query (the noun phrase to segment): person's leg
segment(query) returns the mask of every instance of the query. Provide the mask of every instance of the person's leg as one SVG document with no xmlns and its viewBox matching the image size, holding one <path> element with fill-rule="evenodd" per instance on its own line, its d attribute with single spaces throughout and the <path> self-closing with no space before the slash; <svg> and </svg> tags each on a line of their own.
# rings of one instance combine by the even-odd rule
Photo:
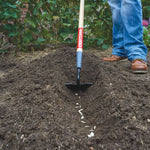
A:
<svg viewBox="0 0 150 150">
<path fill-rule="evenodd" d="M 147 49 L 143 42 L 143 34 L 142 17 L 142 11 L 141 0 L 122 0 L 121 7 L 121 14 L 122 20 L 124 27 L 124 47 L 127 51 L 127 55 L 129 60 L 131 61 L 137 59 L 141 59 L 145 61 L 146 61 Z"/>
<path fill-rule="evenodd" d="M 123 0 L 108 0 L 108 2 L 110 6 L 112 14 L 113 28 L 113 46 L 112 55 L 118 55 L 116 56 L 126 57 L 126 52 L 124 48 L 124 39 L 123 35 L 124 37 L 123 33 L 124 33 L 123 25 L 121 17 L 121 1 Z"/>
</svg>

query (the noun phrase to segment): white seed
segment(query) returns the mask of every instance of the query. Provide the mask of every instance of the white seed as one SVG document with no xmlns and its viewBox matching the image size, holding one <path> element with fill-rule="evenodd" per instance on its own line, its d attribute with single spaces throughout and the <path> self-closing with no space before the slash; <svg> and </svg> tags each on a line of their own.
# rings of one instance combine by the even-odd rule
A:
<svg viewBox="0 0 150 150">
<path fill-rule="evenodd" d="M 147 122 L 150 123 L 150 119 L 147 119 Z"/>
</svg>

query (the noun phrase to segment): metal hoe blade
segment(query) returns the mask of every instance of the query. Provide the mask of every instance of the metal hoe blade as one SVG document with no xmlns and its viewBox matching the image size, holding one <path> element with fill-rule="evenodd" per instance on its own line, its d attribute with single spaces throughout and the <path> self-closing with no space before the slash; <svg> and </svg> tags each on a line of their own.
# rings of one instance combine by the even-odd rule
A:
<svg viewBox="0 0 150 150">
<path fill-rule="evenodd" d="M 70 89 L 74 91 L 84 91 L 92 85 L 94 84 L 92 83 L 80 83 L 80 70 L 82 70 L 78 68 L 77 71 L 77 83 L 65 83 L 65 87 L 66 86 Z"/>
<path fill-rule="evenodd" d="M 78 85 L 79 84 L 73 83 L 65 83 L 65 86 L 68 86 L 66 87 L 74 91 L 84 91 L 92 85 L 94 83 L 82 83 Z"/>
</svg>

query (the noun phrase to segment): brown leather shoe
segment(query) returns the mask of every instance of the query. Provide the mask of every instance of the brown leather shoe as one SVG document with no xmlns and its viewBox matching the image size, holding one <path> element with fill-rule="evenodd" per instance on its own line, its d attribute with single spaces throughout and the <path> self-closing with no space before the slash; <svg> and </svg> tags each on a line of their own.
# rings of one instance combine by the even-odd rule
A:
<svg viewBox="0 0 150 150">
<path fill-rule="evenodd" d="M 109 57 L 103 57 L 102 60 L 105 61 L 112 62 L 117 61 L 128 58 L 126 57 L 122 57 L 115 55 L 113 55 Z"/>
<path fill-rule="evenodd" d="M 145 61 L 140 59 L 136 59 L 131 62 L 132 63 L 131 68 L 133 73 L 147 73 L 148 71 L 148 67 Z"/>
</svg>

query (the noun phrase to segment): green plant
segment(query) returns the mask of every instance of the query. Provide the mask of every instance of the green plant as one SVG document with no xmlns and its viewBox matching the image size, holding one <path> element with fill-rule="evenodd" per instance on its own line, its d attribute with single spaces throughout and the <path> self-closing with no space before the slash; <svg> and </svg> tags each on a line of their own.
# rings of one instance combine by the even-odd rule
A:
<svg viewBox="0 0 150 150">
<path fill-rule="evenodd" d="M 20 11 L 21 10 L 17 9 L 16 1 L 14 0 L 2 0 L 4 1 L 0 1 L 0 11 L 1 9 L 0 14 L 0 32 L 7 36 L 11 38 L 12 37 L 14 37 L 18 35 L 19 33 L 19 23 L 18 19 L 20 15 Z"/>
<path fill-rule="evenodd" d="M 149 48 L 150 46 L 150 26 L 147 27 L 149 28 L 145 28 L 145 26 L 143 30 L 143 36 L 144 42 Z"/>
<path fill-rule="evenodd" d="M 142 0 L 143 14 L 143 18 L 147 20 L 149 20 L 150 16 L 150 1 L 148 0 Z"/>
<path fill-rule="evenodd" d="M 106 4 L 106 0 L 89 0 L 86 5 L 85 8 L 86 19 L 85 22 L 88 27 L 84 30 L 88 32 L 87 36 L 87 40 L 88 46 L 95 46 L 101 48 L 106 49 L 109 47 L 110 47 L 112 40 L 112 32 L 111 27 L 112 29 L 111 13 L 110 8 L 108 4 L 107 2 Z"/>
<path fill-rule="evenodd" d="M 13 0 L 4 0 L 0 2 L 0 33 L 6 36 L 8 42 L 18 46 L 22 50 L 30 49 L 30 47 L 36 49 L 40 49 L 43 44 L 47 43 L 67 43 L 76 44 L 77 42 L 78 23 L 79 11 L 79 0 L 75 1 L 63 0 L 44 0 L 46 1 L 24 0 L 19 1 Z M 110 8 L 106 0 L 85 0 L 85 6 L 84 39 L 84 48 L 95 47 L 106 49 L 111 46 L 112 40 L 112 29 L 111 31 L 112 26 L 111 13 Z M 143 6 L 143 14 L 146 20 L 149 16 L 149 6 L 147 0 L 142 0 Z M 21 19 L 22 11 L 26 6 L 27 12 L 24 19 Z"/>
</svg>

